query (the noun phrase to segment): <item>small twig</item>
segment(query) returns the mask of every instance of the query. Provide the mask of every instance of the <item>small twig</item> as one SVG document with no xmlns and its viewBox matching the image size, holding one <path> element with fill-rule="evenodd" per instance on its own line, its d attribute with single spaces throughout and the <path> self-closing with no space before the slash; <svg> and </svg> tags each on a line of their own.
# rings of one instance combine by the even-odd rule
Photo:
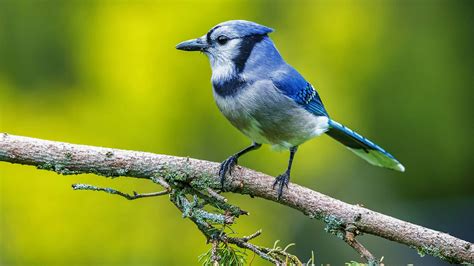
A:
<svg viewBox="0 0 474 266">
<path fill-rule="evenodd" d="M 256 254 L 262 258 L 271 262 L 276 265 L 281 265 L 285 262 L 277 256 L 273 256 L 271 253 L 272 249 L 261 247 L 248 243 L 248 241 L 255 238 L 261 234 L 261 229 L 252 235 L 241 238 L 228 237 L 227 234 L 207 222 L 210 220 L 214 222 L 222 220 L 215 218 L 223 216 L 219 214 L 211 214 L 201 209 L 192 206 L 193 204 L 183 195 L 180 194 L 183 192 L 174 191 L 171 195 L 170 199 L 183 214 L 184 216 L 188 218 L 196 224 L 198 228 L 213 246 L 210 254 L 214 254 L 214 244 L 220 242 L 233 244 L 241 248 L 253 251 Z M 215 260 L 212 259 L 214 255 L 211 255 L 211 259 L 215 265 Z M 287 258 L 293 256 L 288 254 Z M 234 218 L 234 215 L 229 217 Z"/>
<path fill-rule="evenodd" d="M 284 262 L 281 260 L 269 255 L 267 251 L 267 248 L 260 247 L 245 241 L 241 238 L 232 238 L 230 237 L 225 240 L 229 243 L 230 243 L 234 244 L 241 248 L 247 249 L 252 251 L 256 254 L 262 258 L 271 262 L 276 265 L 280 265 Z"/>
<path fill-rule="evenodd" d="M 176 195 L 178 206 L 182 212 L 184 217 L 188 217 L 193 220 L 195 218 L 197 222 L 204 221 L 225 225 L 226 224 L 233 224 L 235 217 L 230 215 L 225 215 L 216 213 L 212 213 L 205 210 L 200 205 L 198 198 L 195 194 L 194 197 L 194 201 L 190 202 L 185 196 L 181 195 Z"/>
<path fill-rule="evenodd" d="M 211 257 L 211 261 L 213 265 L 213 266 L 217 266 L 219 265 L 219 261 L 220 259 L 218 253 L 217 255 L 217 250 L 219 243 L 219 241 L 217 240 L 213 240 L 212 242 Z"/>
<path fill-rule="evenodd" d="M 158 176 L 153 176 L 149 178 L 155 183 L 160 185 L 168 191 L 171 191 L 171 187 L 162 177 Z"/>
<path fill-rule="evenodd" d="M 243 241 L 248 242 L 248 241 L 253 239 L 261 235 L 262 231 L 261 229 L 256 232 L 248 236 L 246 236 L 242 237 L 242 239 Z"/>
<path fill-rule="evenodd" d="M 224 211 L 229 214 L 233 216 L 238 217 L 241 215 L 248 215 L 248 212 L 243 210 L 236 206 L 230 204 L 226 202 L 218 200 L 214 197 L 193 188 L 191 193 L 198 196 L 199 198 L 203 199 L 205 204 L 209 204 L 216 208 Z"/>
<path fill-rule="evenodd" d="M 154 192 L 148 193 L 138 193 L 134 191 L 133 194 L 133 198 L 131 199 L 135 199 L 148 197 L 152 197 L 165 195 L 170 193 L 169 191 L 165 190 L 163 191 Z"/>
<path fill-rule="evenodd" d="M 139 198 L 152 197 L 164 195 L 171 193 L 168 191 L 162 191 L 150 193 L 146 193 L 140 194 L 134 191 L 132 195 L 110 188 L 104 188 L 86 184 L 73 184 L 72 187 L 75 190 L 83 190 L 100 191 L 121 196 L 129 200 L 134 200 Z"/>
<path fill-rule="evenodd" d="M 367 261 L 370 266 L 375 265 L 379 265 L 380 263 L 375 256 L 358 241 L 355 239 L 356 235 L 353 230 L 346 230 L 344 238 L 344 241 L 350 246 L 357 252 L 360 254 L 361 258 L 362 258 Z"/>
<path fill-rule="evenodd" d="M 290 261 L 290 265 L 302 265 L 302 263 L 297 256 L 291 254 L 285 251 L 294 244 L 289 244 L 283 249 L 282 249 L 279 247 L 275 247 L 272 249 L 267 248 L 263 248 L 264 251 L 267 252 L 268 255 L 273 255 L 279 256 L 284 258 L 284 262 L 283 263 L 284 265 L 288 265 L 288 260 Z"/>
<path fill-rule="evenodd" d="M 299 259 L 295 256 L 287 252 L 286 251 L 288 247 L 292 246 L 291 244 L 282 249 L 278 247 L 270 248 L 258 246 L 250 243 L 248 241 L 257 237 L 261 234 L 261 230 L 259 230 L 251 235 L 245 237 L 239 238 L 228 237 L 224 236 L 223 241 L 237 245 L 239 247 L 253 251 L 257 255 L 264 259 L 268 260 L 276 265 L 302 265 Z"/>
<path fill-rule="evenodd" d="M 184 217 L 188 217 L 197 225 L 199 230 L 209 239 L 212 245 L 211 254 L 211 261 L 214 266 L 218 266 L 220 258 L 217 252 L 219 242 L 223 242 L 233 244 L 241 248 L 250 250 L 260 257 L 277 265 L 284 265 L 286 261 L 278 256 L 282 256 L 286 259 L 295 257 L 285 251 L 287 250 L 276 250 L 258 246 L 247 242 L 261 235 L 261 229 L 251 235 L 240 238 L 229 237 L 223 232 L 216 234 L 218 230 L 206 221 L 210 221 L 224 224 L 232 224 L 234 220 L 234 216 L 227 216 L 208 212 L 202 209 L 199 203 L 198 197 L 194 194 L 194 199 L 192 203 L 183 195 L 178 193 L 171 196 L 171 200 L 178 208 L 182 212 Z M 100 191 L 121 196 L 129 200 L 133 200 L 138 198 L 158 196 L 170 193 L 171 189 L 158 192 L 140 194 L 135 192 L 131 195 L 111 188 L 104 188 L 86 184 L 72 184 L 73 190 L 83 190 Z M 160 179 L 153 178 L 153 182 Z M 204 194 L 197 193 L 202 197 Z M 228 204 L 222 201 L 223 204 Z M 167 184 L 165 181 L 163 184 Z"/>
<path fill-rule="evenodd" d="M 219 201 L 224 202 L 222 203 L 227 203 L 228 200 L 223 196 L 219 194 L 215 191 L 212 189 L 208 187 L 209 188 L 206 188 L 207 193 L 212 197 Z"/>
</svg>

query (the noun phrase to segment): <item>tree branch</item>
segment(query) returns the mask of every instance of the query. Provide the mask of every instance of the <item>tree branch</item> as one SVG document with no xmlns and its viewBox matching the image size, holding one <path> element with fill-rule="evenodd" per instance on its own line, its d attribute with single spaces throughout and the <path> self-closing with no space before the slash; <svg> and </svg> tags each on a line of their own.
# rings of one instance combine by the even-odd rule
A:
<svg viewBox="0 0 474 266">
<path fill-rule="evenodd" d="M 63 175 L 90 173 L 110 177 L 125 176 L 150 179 L 157 183 L 165 181 L 171 185 L 178 183 L 185 183 L 197 190 L 204 191 L 208 189 L 219 190 L 220 186 L 219 178 L 217 174 L 218 163 L 194 159 L 140 152 L 63 143 L 10 135 L 0 133 L 0 161 L 35 166 L 40 169 L 51 170 Z M 421 254 L 429 254 L 452 263 L 474 263 L 474 247 L 472 243 L 457 238 L 450 235 L 397 219 L 359 206 L 346 203 L 301 186 L 291 183 L 279 202 L 276 193 L 272 188 L 273 177 L 238 166 L 225 183 L 224 191 L 251 195 L 271 200 L 298 210 L 311 218 L 322 219 L 326 224 L 326 230 L 347 241 L 346 228 L 355 228 L 360 232 L 374 235 L 403 244 L 415 249 Z M 220 198 L 220 204 L 226 204 L 224 198 Z M 209 197 L 214 197 L 212 192 L 208 193 Z"/>
<path fill-rule="evenodd" d="M 121 196 L 129 200 L 133 200 L 141 198 L 149 197 L 153 197 L 165 195 L 170 193 L 170 192 L 166 190 L 157 192 L 149 193 L 138 193 L 134 191 L 132 195 L 110 188 L 104 188 L 86 184 L 73 184 L 72 187 L 75 190 L 83 190 L 100 191 Z"/>
<path fill-rule="evenodd" d="M 377 265 L 381 262 L 368 250 L 357 240 L 356 239 L 357 230 L 354 226 L 353 228 L 348 227 L 345 231 L 344 241 L 350 246 L 357 252 L 360 254 L 361 258 L 365 259 L 368 263 L 370 265 Z"/>
</svg>

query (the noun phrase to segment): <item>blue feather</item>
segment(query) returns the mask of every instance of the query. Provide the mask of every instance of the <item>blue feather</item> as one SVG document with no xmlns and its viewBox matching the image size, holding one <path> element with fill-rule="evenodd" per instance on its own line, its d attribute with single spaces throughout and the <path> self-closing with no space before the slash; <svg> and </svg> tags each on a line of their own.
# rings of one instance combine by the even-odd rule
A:
<svg viewBox="0 0 474 266">
<path fill-rule="evenodd" d="M 282 93 L 291 98 L 300 105 L 308 111 L 317 116 L 329 116 L 317 92 L 312 85 L 308 82 L 293 68 L 285 63 L 284 71 L 278 71 L 276 75 L 271 78 L 274 84 Z"/>
<path fill-rule="evenodd" d="M 330 129 L 326 133 L 331 137 L 340 142 L 357 155 L 370 163 L 374 165 L 391 169 L 403 172 L 405 169 L 403 165 L 392 155 L 376 144 L 354 131 L 335 121 L 330 119 L 329 122 Z"/>
<path fill-rule="evenodd" d="M 214 27 L 214 28 L 218 27 L 225 26 L 232 28 L 234 31 L 238 32 L 240 36 L 259 35 L 264 35 L 270 33 L 274 31 L 273 29 L 253 22 L 244 20 L 230 20 L 232 21 L 228 21 L 221 23 Z"/>
</svg>

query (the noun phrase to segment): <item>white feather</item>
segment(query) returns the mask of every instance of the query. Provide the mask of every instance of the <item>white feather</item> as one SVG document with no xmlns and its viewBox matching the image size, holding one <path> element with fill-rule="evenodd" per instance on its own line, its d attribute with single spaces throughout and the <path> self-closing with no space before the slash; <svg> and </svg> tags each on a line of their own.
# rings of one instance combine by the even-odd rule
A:
<svg viewBox="0 0 474 266">
<path fill-rule="evenodd" d="M 312 138 L 320 135 L 326 132 L 329 127 L 328 123 L 329 119 L 324 116 L 316 116 L 300 107 L 291 99 L 280 94 L 270 81 L 262 81 L 256 83 L 237 94 L 232 96 L 223 97 L 214 92 L 214 97 L 219 108 L 224 115 L 232 122 L 243 123 L 245 126 L 234 125 L 255 142 L 271 144 L 275 150 L 287 149 L 294 146 L 297 146 Z M 272 132 L 270 128 L 265 128 L 261 125 L 277 125 L 279 134 L 283 130 L 289 138 L 271 137 Z M 261 118 L 261 122 L 255 118 L 261 112 L 268 112 L 272 114 Z M 281 106 L 287 106 L 282 110 Z M 264 110 L 261 108 L 271 108 Z"/>
<path fill-rule="evenodd" d="M 377 166 L 392 169 L 397 171 L 404 172 L 405 171 L 405 167 L 396 160 L 388 157 L 388 156 L 379 151 L 375 150 L 368 150 L 368 152 L 367 152 L 362 149 L 354 149 L 347 147 L 351 151 L 371 164 Z"/>
</svg>

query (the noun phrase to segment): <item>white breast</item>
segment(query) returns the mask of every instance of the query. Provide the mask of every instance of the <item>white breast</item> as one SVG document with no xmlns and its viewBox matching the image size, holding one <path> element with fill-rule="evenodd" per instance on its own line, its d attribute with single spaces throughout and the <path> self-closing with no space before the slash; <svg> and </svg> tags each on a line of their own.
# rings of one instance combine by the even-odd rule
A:
<svg viewBox="0 0 474 266">
<path fill-rule="evenodd" d="M 252 85 L 244 89 L 235 95 L 224 97 L 214 93 L 214 97 L 219 108 L 226 118 L 236 127 L 255 142 L 271 144 L 277 149 L 286 148 L 299 145 L 306 141 L 327 131 L 328 127 L 328 118 L 324 116 L 315 116 L 296 104 L 293 100 L 285 96 L 275 88 L 271 82 L 267 81 L 263 81 Z"/>
</svg>

